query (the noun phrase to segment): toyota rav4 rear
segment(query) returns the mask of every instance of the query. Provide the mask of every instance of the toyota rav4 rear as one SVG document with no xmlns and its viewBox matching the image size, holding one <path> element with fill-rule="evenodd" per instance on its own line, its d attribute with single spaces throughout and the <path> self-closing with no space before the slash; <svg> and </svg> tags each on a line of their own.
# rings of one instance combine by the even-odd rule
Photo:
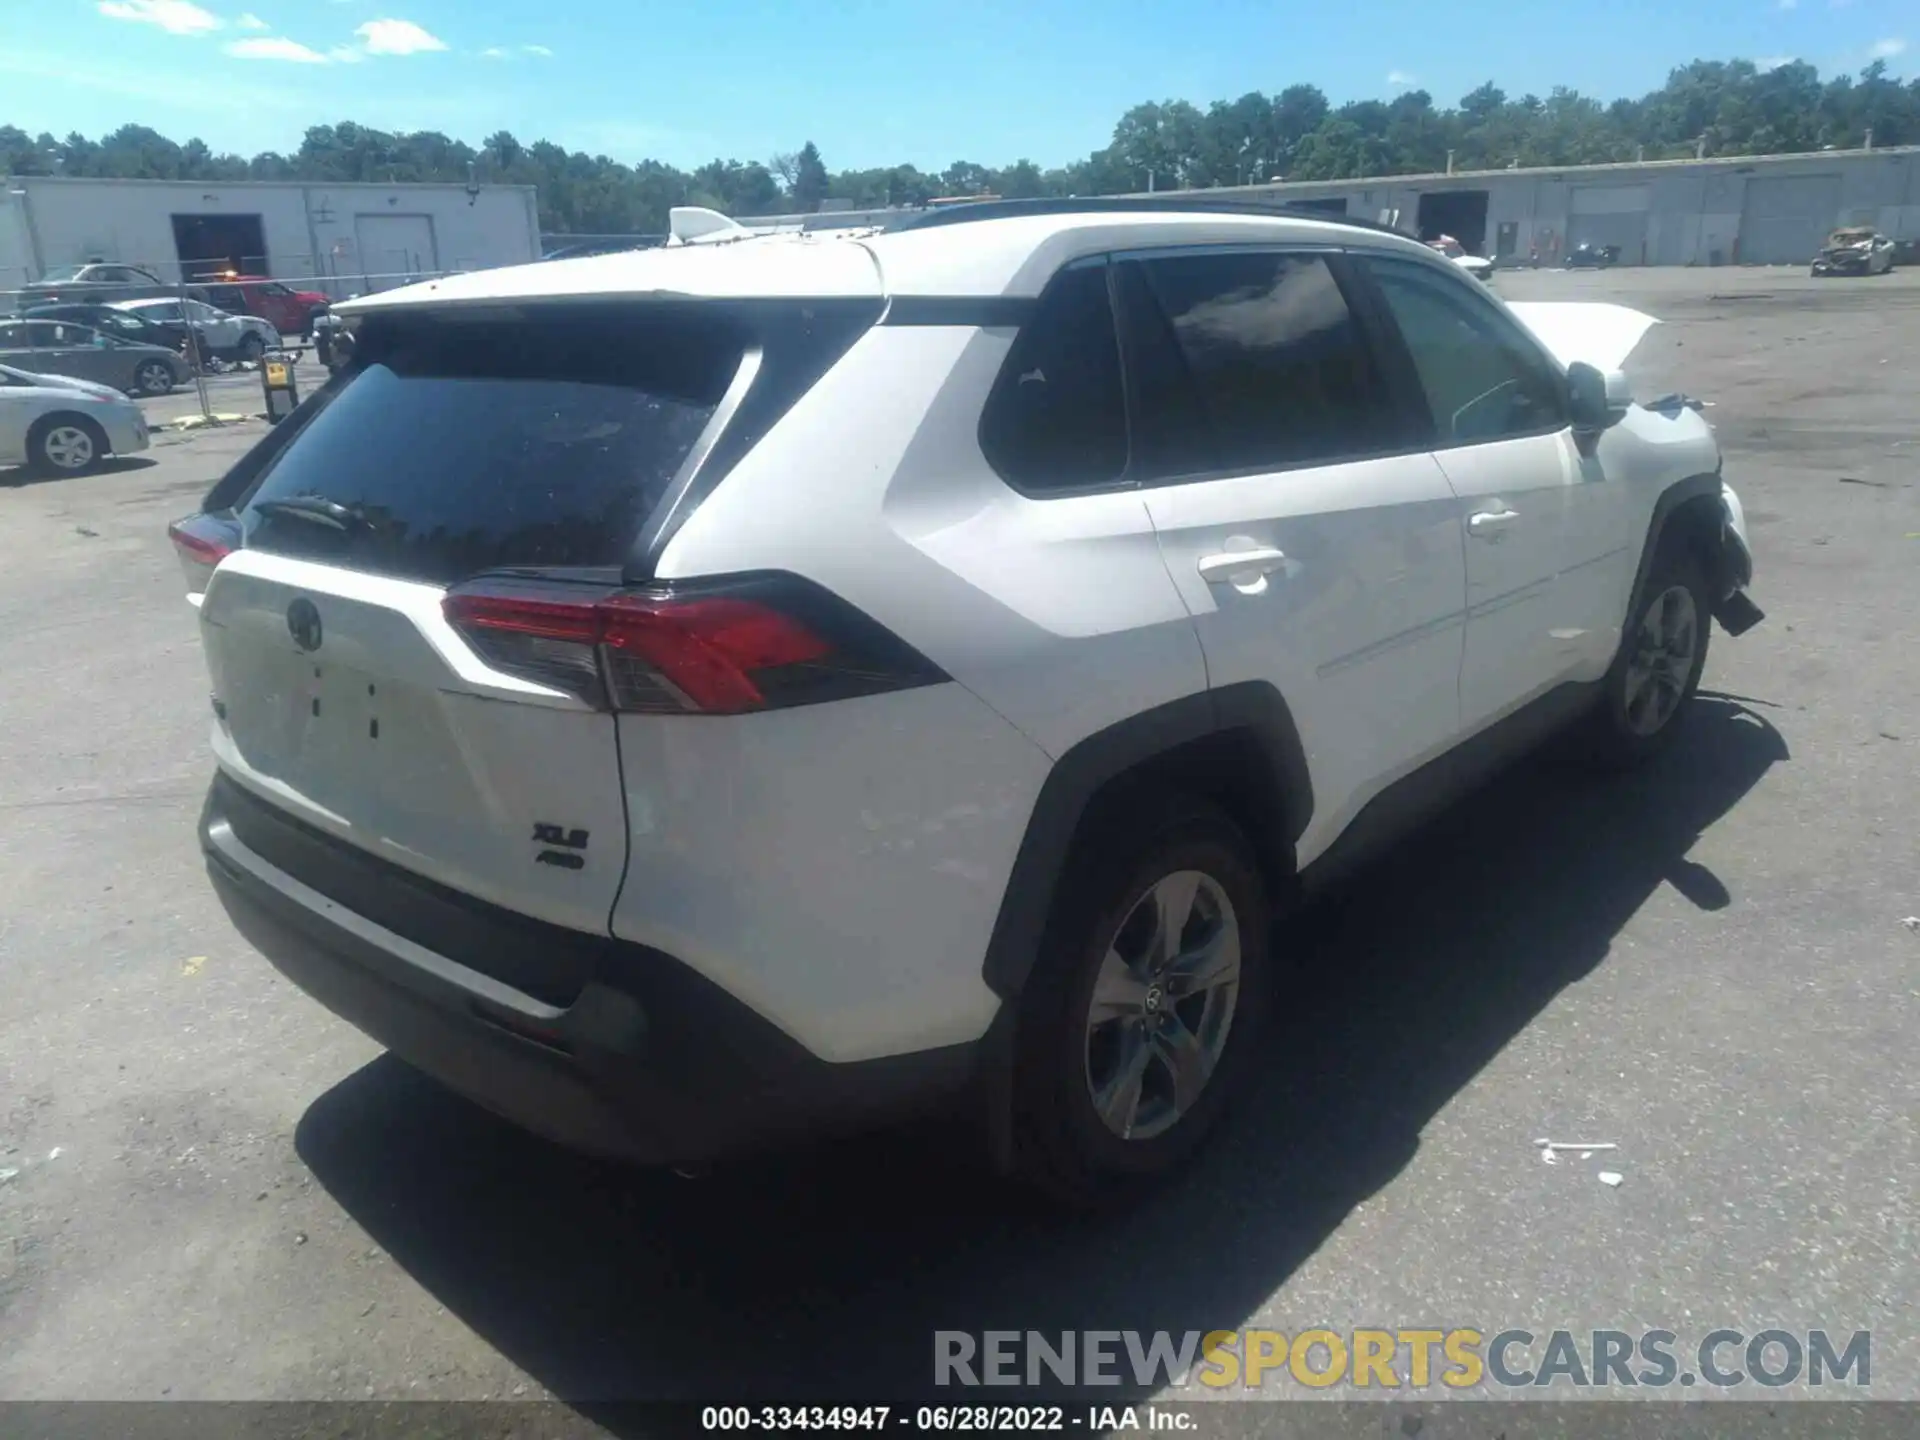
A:
<svg viewBox="0 0 1920 1440">
<path fill-rule="evenodd" d="M 1041 753 L 920 653 L 844 599 L 792 573 L 673 574 L 658 563 L 681 523 L 758 440 L 806 406 L 810 388 L 880 315 L 877 280 L 864 251 L 836 242 L 826 267 L 858 266 L 849 294 L 699 300 L 561 296 L 504 305 L 390 305 L 362 317 L 355 365 L 249 456 L 173 534 L 198 607 L 211 684 L 217 770 L 200 829 L 215 886 L 241 932 L 296 984 L 412 1062 L 525 1126 L 587 1149 L 684 1166 L 789 1133 L 911 1109 L 958 1091 L 994 1004 L 978 963 L 1026 813 L 1005 786 L 1043 778 Z M 863 949 L 895 952 L 879 986 Z"/>
</svg>

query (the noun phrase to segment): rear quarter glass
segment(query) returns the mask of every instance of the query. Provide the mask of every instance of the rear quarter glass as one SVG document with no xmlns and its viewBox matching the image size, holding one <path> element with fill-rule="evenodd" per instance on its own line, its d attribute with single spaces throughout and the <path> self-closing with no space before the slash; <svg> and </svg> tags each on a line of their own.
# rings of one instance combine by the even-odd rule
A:
<svg viewBox="0 0 1920 1440">
<path fill-rule="evenodd" d="M 246 546 L 444 586 L 489 569 L 617 568 L 711 420 L 755 337 L 739 317 L 709 307 L 612 304 L 371 317 L 359 329 L 356 372 L 265 470 L 240 510 Z M 305 499 L 330 501 L 330 520 L 266 502 Z"/>
</svg>

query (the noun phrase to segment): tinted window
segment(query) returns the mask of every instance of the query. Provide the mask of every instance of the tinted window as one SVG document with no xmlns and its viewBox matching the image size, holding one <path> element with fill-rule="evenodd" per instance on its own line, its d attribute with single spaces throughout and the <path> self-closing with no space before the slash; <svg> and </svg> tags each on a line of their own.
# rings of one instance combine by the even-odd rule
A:
<svg viewBox="0 0 1920 1440">
<path fill-rule="evenodd" d="M 25 326 L 21 324 L 0 324 L 0 348 L 11 349 L 26 349 L 29 343 Z"/>
<path fill-rule="evenodd" d="M 358 371 L 270 466 L 243 511 L 248 545 L 445 585 L 492 567 L 617 567 L 711 417 L 739 365 L 748 338 L 722 317 L 669 307 L 622 306 L 519 319 L 397 318 L 368 322 L 358 340 Z M 262 505 L 311 496 L 345 507 L 353 518 L 343 528 Z"/>
<path fill-rule="evenodd" d="M 1409 261 L 1367 260 L 1409 351 L 1441 444 L 1483 443 L 1506 437 L 1551 432 L 1568 424 L 1562 379 L 1514 327 L 1464 281 Z"/>
<path fill-rule="evenodd" d="M 145 339 L 151 327 L 138 318 L 130 314 L 115 312 L 106 312 L 97 317 L 97 324 L 104 330 L 109 330 L 130 338 Z"/>
<path fill-rule="evenodd" d="M 1357 323 L 1327 262 L 1320 256 L 1247 251 L 1175 255 L 1135 262 L 1126 288 L 1130 345 L 1138 354 L 1136 392 L 1143 478 L 1152 479 L 1214 471 L 1250 471 L 1384 453 L 1399 447 L 1402 427 Z"/>
<path fill-rule="evenodd" d="M 70 348 L 91 345 L 99 339 L 98 332 L 92 329 L 64 323 L 40 321 L 28 323 L 27 328 L 30 344 L 36 348 Z"/>
<path fill-rule="evenodd" d="M 1120 362 L 1104 263 L 1074 266 L 1055 279 L 1017 337 L 983 411 L 980 435 L 983 452 L 1001 475 L 1026 491 L 1050 492 L 1111 483 L 1122 477 L 1127 461 L 1127 438 Z"/>
</svg>

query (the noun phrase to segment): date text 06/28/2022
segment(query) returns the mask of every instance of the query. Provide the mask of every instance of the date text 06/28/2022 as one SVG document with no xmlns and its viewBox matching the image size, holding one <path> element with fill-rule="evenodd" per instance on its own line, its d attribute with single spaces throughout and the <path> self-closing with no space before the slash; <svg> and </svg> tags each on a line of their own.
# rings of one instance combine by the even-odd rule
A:
<svg viewBox="0 0 1920 1440">
<path fill-rule="evenodd" d="M 1064 1432 L 1076 1430 L 1103 1434 L 1127 1430 L 1182 1432 L 1197 1429 L 1198 1421 L 1192 1411 L 1151 1405 L 1090 1406 L 957 1404 L 909 1407 L 875 1406 L 707 1406 L 701 1410 L 701 1428 L 706 1431 L 763 1432 L 837 1430 L 870 1431 L 905 1430 L 924 1433 L 1021 1432 Z"/>
</svg>

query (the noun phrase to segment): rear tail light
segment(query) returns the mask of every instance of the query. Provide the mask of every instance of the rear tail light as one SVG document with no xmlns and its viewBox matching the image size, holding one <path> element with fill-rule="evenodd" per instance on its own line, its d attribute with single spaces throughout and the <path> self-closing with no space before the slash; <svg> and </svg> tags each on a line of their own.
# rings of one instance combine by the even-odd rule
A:
<svg viewBox="0 0 1920 1440">
<path fill-rule="evenodd" d="M 240 538 L 234 523 L 201 512 L 168 525 L 168 536 L 176 550 L 191 593 L 202 591 L 213 571 L 226 556 L 239 547 Z"/>
<path fill-rule="evenodd" d="M 442 608 L 449 623 L 495 668 L 564 691 L 599 707 L 633 713 L 738 714 L 873 694 L 941 681 L 946 676 L 911 647 L 835 596 L 794 576 L 764 575 L 637 591 L 622 591 L 541 581 L 490 580 L 464 586 L 446 595 Z"/>
</svg>

